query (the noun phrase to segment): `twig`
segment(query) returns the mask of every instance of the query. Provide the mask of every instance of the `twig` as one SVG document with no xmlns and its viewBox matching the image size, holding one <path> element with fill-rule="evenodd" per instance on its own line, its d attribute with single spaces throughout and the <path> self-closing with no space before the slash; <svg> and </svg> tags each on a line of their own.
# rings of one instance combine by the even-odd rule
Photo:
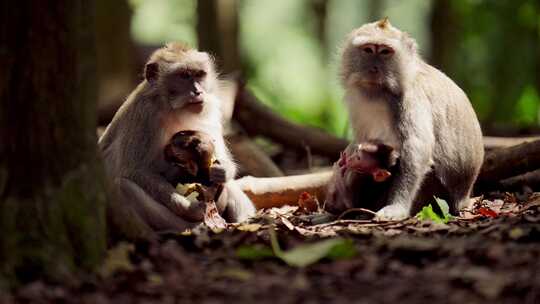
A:
<svg viewBox="0 0 540 304">
<path fill-rule="evenodd" d="M 353 208 L 346 210 L 338 216 L 338 220 L 342 219 L 344 216 L 350 213 L 357 212 L 361 212 L 366 213 L 371 215 L 376 216 L 376 212 L 373 211 L 368 209 L 362 208 Z"/>
</svg>

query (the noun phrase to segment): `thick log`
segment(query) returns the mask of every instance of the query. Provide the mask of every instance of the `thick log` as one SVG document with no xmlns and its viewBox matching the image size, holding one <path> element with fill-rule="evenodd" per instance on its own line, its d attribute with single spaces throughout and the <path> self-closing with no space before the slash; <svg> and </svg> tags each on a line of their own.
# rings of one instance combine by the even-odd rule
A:
<svg viewBox="0 0 540 304">
<path fill-rule="evenodd" d="M 479 183 L 493 183 L 503 179 L 522 174 L 540 168 L 540 140 L 536 140 L 536 141 L 524 143 L 507 148 L 496 149 L 487 153 L 484 162 L 481 172 L 478 179 Z"/>
<path fill-rule="evenodd" d="M 540 140 L 540 136 L 534 136 L 512 137 L 502 137 L 484 136 L 483 141 L 484 139 L 484 146 L 487 151 L 499 148 L 505 148 L 517 145 L 524 143 L 531 142 L 536 140 Z"/>
<path fill-rule="evenodd" d="M 517 176 L 506 179 L 501 181 L 496 189 L 507 191 L 520 191 L 527 187 L 534 191 L 540 190 L 540 169 L 530 172 Z"/>
<path fill-rule="evenodd" d="M 238 179 L 237 182 L 241 188 L 253 202 L 258 209 L 263 208 L 277 207 L 285 205 L 296 205 L 299 197 L 302 192 L 307 192 L 317 197 L 320 202 L 324 202 L 326 186 L 332 175 L 331 171 L 326 172 L 316 173 L 302 175 L 268 178 L 257 178 L 249 176 Z"/>
</svg>

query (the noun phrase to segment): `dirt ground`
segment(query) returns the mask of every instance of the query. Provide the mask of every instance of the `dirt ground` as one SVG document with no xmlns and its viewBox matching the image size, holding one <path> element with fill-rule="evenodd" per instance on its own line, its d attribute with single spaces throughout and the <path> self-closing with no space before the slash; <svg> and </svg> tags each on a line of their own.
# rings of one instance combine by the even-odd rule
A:
<svg viewBox="0 0 540 304">
<path fill-rule="evenodd" d="M 429 303 L 540 303 L 540 194 L 515 196 L 506 194 L 478 202 L 474 210 L 445 224 L 413 219 L 397 222 L 373 222 L 368 220 L 348 219 L 335 220 L 323 214 L 309 214 L 296 207 L 288 207 L 261 212 L 252 224 L 236 225 L 225 230 L 213 231 L 202 226 L 188 233 L 164 235 L 161 243 L 121 244 L 111 250 L 100 275 L 64 286 L 36 282 L 19 289 L 12 295 L 0 295 L 0 303 L 192 303 Z M 329 238 L 340 240 L 342 247 L 332 254 L 322 254 L 309 263 L 310 253 L 321 253 L 321 246 L 309 247 L 304 244 L 318 244 Z M 288 260 L 283 253 L 304 246 L 304 251 Z"/>
</svg>

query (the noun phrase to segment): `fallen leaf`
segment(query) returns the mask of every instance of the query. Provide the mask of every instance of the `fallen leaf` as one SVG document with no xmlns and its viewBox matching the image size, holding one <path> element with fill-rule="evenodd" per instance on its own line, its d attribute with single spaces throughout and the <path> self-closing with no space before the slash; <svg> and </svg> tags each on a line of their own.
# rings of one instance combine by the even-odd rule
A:
<svg viewBox="0 0 540 304">
<path fill-rule="evenodd" d="M 102 277 L 106 278 L 119 271 L 133 271 L 134 267 L 129 258 L 129 254 L 135 250 L 134 245 L 129 243 L 124 242 L 120 242 L 119 244 L 112 248 L 107 251 L 107 255 L 99 271 Z"/>
<path fill-rule="evenodd" d="M 290 230 L 294 230 L 295 226 L 285 217 L 281 216 L 280 219 L 283 224 Z"/>
<path fill-rule="evenodd" d="M 259 230 L 262 226 L 263 225 L 259 224 L 253 223 L 255 224 L 242 224 L 235 228 L 238 230 L 241 231 L 251 232 L 255 232 Z"/>
<path fill-rule="evenodd" d="M 478 213 L 482 215 L 488 217 L 495 218 L 499 215 L 497 213 L 489 208 L 485 207 L 482 207 L 478 208 Z"/>
<path fill-rule="evenodd" d="M 270 257 L 274 257 L 274 253 L 273 252 L 269 247 L 258 244 L 254 244 L 256 245 L 242 245 L 236 249 L 236 256 L 240 258 L 240 259 L 251 260 L 258 260 Z"/>
<path fill-rule="evenodd" d="M 271 242 L 274 255 L 286 262 L 289 266 L 300 267 L 305 267 L 315 263 L 324 258 L 338 259 L 349 258 L 356 255 L 357 252 L 352 241 L 339 238 L 328 239 L 313 243 L 301 245 L 287 251 L 282 251 L 279 245 L 276 234 L 274 230 L 270 230 Z"/>
<path fill-rule="evenodd" d="M 299 197 L 297 205 L 303 210 L 309 212 L 314 212 L 318 210 L 319 208 L 317 199 L 309 193 L 307 192 L 302 192 Z"/>
<path fill-rule="evenodd" d="M 206 208 L 204 216 L 204 222 L 210 229 L 214 230 L 218 229 L 223 229 L 227 228 L 227 224 L 225 220 L 223 219 L 219 213 L 214 201 L 211 201 L 206 203 Z"/>
<path fill-rule="evenodd" d="M 434 196 L 435 201 L 442 212 L 442 216 L 436 213 L 433 209 L 432 205 L 430 204 L 422 208 L 422 209 L 416 216 L 418 219 L 423 221 L 428 220 L 433 222 L 445 224 L 454 217 L 449 213 L 449 208 L 448 204 L 445 200 L 435 197 Z"/>
</svg>

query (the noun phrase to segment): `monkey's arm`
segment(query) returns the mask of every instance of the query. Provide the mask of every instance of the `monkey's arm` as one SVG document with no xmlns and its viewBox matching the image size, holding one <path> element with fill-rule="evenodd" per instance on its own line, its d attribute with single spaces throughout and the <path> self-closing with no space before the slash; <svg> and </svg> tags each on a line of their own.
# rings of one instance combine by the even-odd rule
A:
<svg viewBox="0 0 540 304">
<path fill-rule="evenodd" d="M 397 172 L 395 176 L 388 192 L 388 205 L 381 209 L 377 213 L 377 218 L 383 220 L 399 220 L 410 216 L 410 214 L 413 202 L 425 176 L 431 169 L 434 144 L 435 144 L 430 108 L 426 106 L 409 107 L 416 111 L 408 113 L 404 111 L 407 115 L 402 118 L 401 128 L 398 130 L 402 139 L 400 150 L 400 159 Z"/>
<path fill-rule="evenodd" d="M 161 176 L 150 172 L 138 172 L 132 176 L 132 180 L 158 202 L 164 205 L 175 214 L 186 220 L 193 222 L 198 222 L 204 219 L 205 206 L 204 202 L 191 202 L 183 196 L 178 193 L 174 187 Z"/>
<path fill-rule="evenodd" d="M 129 208 L 135 212 L 136 216 L 155 231 L 160 232 L 171 231 L 181 231 L 191 227 L 196 224 L 184 220 L 174 214 L 164 206 L 157 202 L 144 190 L 131 180 L 124 178 L 117 178 L 115 182 L 118 188 L 118 195 L 125 208 Z"/>
<path fill-rule="evenodd" d="M 233 180 L 236 176 L 237 171 L 237 167 L 233 160 L 232 155 L 226 146 L 224 140 L 221 138 L 216 140 L 215 149 L 215 158 L 219 161 L 220 167 L 222 167 L 225 172 L 225 181 Z"/>
<path fill-rule="evenodd" d="M 252 216 L 256 213 L 256 209 L 251 201 L 243 191 L 239 187 L 235 180 L 231 180 L 224 184 L 224 188 L 218 200 L 217 204 L 219 209 L 225 208 L 225 212 L 224 216 L 228 222 L 241 222 L 246 220 Z"/>
</svg>

